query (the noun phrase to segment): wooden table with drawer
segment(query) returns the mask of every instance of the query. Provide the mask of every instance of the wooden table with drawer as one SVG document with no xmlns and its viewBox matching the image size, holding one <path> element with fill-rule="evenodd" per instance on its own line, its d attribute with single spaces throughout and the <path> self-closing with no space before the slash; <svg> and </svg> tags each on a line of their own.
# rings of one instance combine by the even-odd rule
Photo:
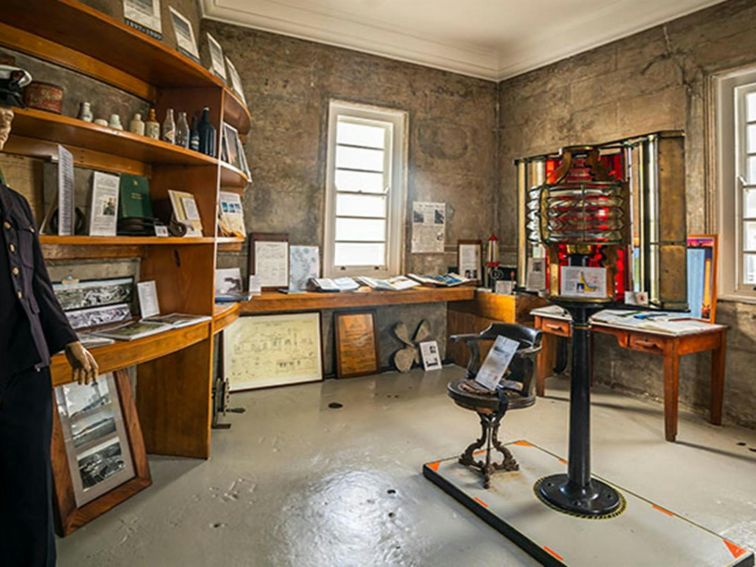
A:
<svg viewBox="0 0 756 567">
<path fill-rule="evenodd" d="M 713 324 L 705 329 L 690 333 L 675 335 L 649 330 L 596 322 L 592 324 L 592 332 L 613 335 L 621 348 L 664 356 L 664 400 L 665 434 L 667 441 L 675 441 L 677 432 L 679 387 L 679 371 L 680 357 L 689 354 L 711 351 L 711 364 L 710 423 L 721 426 L 725 370 L 726 338 L 727 326 Z M 554 363 L 556 337 L 571 337 L 570 319 L 561 315 L 547 314 L 534 310 L 533 314 L 535 327 L 543 331 L 542 348 L 537 361 L 536 387 L 538 396 L 545 395 L 545 380 L 551 373 Z"/>
</svg>

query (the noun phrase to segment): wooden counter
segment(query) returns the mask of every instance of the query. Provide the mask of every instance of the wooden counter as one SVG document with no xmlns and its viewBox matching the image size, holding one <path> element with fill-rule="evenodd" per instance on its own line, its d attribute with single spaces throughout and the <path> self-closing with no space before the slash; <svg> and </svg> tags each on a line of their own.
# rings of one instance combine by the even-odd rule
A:
<svg viewBox="0 0 756 567">
<path fill-rule="evenodd" d="M 409 290 L 399 291 L 375 291 L 368 288 L 362 288 L 356 292 L 324 293 L 312 293 L 286 294 L 275 291 L 262 293 L 262 295 L 253 297 L 249 302 L 240 303 L 240 314 L 251 315 L 322 310 L 329 309 L 342 309 L 407 304 L 440 303 L 464 301 L 472 301 L 475 297 L 475 287 L 438 288 L 418 287 Z"/>
</svg>

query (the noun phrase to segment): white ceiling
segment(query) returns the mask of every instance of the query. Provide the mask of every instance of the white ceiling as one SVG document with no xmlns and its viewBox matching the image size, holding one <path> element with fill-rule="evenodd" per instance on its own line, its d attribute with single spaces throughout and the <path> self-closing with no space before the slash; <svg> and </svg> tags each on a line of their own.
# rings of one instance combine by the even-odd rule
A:
<svg viewBox="0 0 756 567">
<path fill-rule="evenodd" d="M 717 3 L 722 0 L 202 0 L 204 17 L 411 62 L 486 79 L 501 80 L 536 68 Z"/>
</svg>

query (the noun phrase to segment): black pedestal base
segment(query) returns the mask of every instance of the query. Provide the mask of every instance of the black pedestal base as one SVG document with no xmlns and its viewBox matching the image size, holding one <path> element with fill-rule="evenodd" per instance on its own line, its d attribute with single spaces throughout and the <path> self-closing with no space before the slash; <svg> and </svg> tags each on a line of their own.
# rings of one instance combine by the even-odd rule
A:
<svg viewBox="0 0 756 567">
<path fill-rule="evenodd" d="M 570 482 L 567 474 L 557 474 L 541 478 L 534 488 L 537 496 L 550 507 L 568 514 L 598 519 L 608 517 L 614 517 L 623 511 L 625 504 L 624 499 L 616 490 L 600 480 L 591 479 L 587 487 L 582 487 Z"/>
</svg>

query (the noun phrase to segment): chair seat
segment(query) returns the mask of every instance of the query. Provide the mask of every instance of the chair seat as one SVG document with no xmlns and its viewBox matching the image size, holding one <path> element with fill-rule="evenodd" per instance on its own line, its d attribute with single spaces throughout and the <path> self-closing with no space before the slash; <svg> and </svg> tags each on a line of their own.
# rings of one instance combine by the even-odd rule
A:
<svg viewBox="0 0 756 567">
<path fill-rule="evenodd" d="M 497 412 L 499 408 L 499 399 L 496 392 L 487 391 L 472 379 L 458 379 L 448 383 L 447 392 L 457 405 L 463 408 L 485 414 Z M 509 400 L 508 410 L 525 408 L 534 405 L 535 397 L 509 389 L 501 388 Z"/>
</svg>

